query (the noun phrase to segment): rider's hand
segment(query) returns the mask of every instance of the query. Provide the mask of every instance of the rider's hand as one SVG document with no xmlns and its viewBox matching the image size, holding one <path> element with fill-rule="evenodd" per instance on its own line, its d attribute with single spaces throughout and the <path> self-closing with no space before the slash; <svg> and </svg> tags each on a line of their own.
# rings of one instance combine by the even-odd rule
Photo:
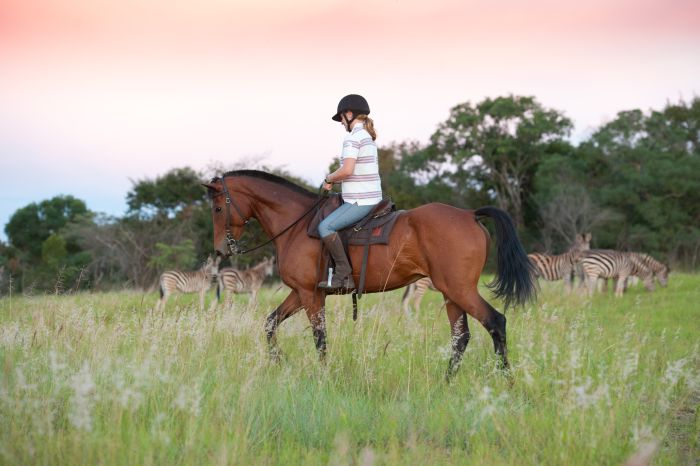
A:
<svg viewBox="0 0 700 466">
<path fill-rule="evenodd" d="M 333 185 L 334 184 L 330 183 L 323 182 L 322 187 L 323 190 L 326 191 L 331 191 L 333 187 Z"/>
</svg>

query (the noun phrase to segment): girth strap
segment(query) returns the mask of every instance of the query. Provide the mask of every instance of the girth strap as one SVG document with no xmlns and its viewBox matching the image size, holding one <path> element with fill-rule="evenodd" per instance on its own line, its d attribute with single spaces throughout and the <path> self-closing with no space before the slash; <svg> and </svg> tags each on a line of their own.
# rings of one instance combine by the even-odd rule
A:
<svg viewBox="0 0 700 466">
<path fill-rule="evenodd" d="M 367 242 L 364 246 L 363 254 L 362 258 L 360 275 L 359 284 L 357 288 L 357 297 L 361 299 L 363 292 L 366 278 L 366 274 L 368 258 L 370 246 L 369 238 Z"/>
</svg>

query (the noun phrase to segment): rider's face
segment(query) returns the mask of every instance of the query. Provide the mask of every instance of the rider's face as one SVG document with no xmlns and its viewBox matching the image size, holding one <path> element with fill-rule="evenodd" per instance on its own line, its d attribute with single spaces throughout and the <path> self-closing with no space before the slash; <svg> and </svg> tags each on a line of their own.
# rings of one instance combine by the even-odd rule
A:
<svg viewBox="0 0 700 466">
<path fill-rule="evenodd" d="M 349 123 L 348 120 L 353 116 L 352 112 L 348 111 L 347 112 L 341 113 L 341 122 L 346 129 L 350 128 L 349 127 Z"/>
</svg>

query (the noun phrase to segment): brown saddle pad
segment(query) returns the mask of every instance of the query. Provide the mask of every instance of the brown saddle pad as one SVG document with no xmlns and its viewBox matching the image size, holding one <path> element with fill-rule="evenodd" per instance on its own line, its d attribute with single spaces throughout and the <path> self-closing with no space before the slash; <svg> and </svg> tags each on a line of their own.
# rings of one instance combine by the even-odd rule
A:
<svg viewBox="0 0 700 466">
<path fill-rule="evenodd" d="M 393 202 L 389 199 L 384 199 L 364 218 L 354 225 L 339 231 L 344 244 L 356 245 L 373 244 L 388 244 L 389 236 L 396 220 L 404 211 L 397 211 Z M 310 237 L 320 239 L 318 229 L 319 223 L 344 203 L 340 194 L 331 194 L 310 221 L 307 228 L 307 233 Z"/>
</svg>

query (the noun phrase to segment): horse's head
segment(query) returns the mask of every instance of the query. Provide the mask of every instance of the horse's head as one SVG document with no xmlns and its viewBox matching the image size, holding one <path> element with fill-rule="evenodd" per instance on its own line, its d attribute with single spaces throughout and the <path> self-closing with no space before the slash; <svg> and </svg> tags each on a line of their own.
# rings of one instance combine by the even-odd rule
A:
<svg viewBox="0 0 700 466">
<path fill-rule="evenodd" d="M 238 242 L 243 232 L 243 228 L 247 223 L 252 214 L 251 208 L 246 197 L 239 192 L 233 193 L 222 178 L 215 178 L 206 184 L 202 185 L 208 189 L 209 197 L 211 201 L 214 238 L 214 248 L 218 256 L 227 256 L 240 253 L 242 249 Z"/>
</svg>

